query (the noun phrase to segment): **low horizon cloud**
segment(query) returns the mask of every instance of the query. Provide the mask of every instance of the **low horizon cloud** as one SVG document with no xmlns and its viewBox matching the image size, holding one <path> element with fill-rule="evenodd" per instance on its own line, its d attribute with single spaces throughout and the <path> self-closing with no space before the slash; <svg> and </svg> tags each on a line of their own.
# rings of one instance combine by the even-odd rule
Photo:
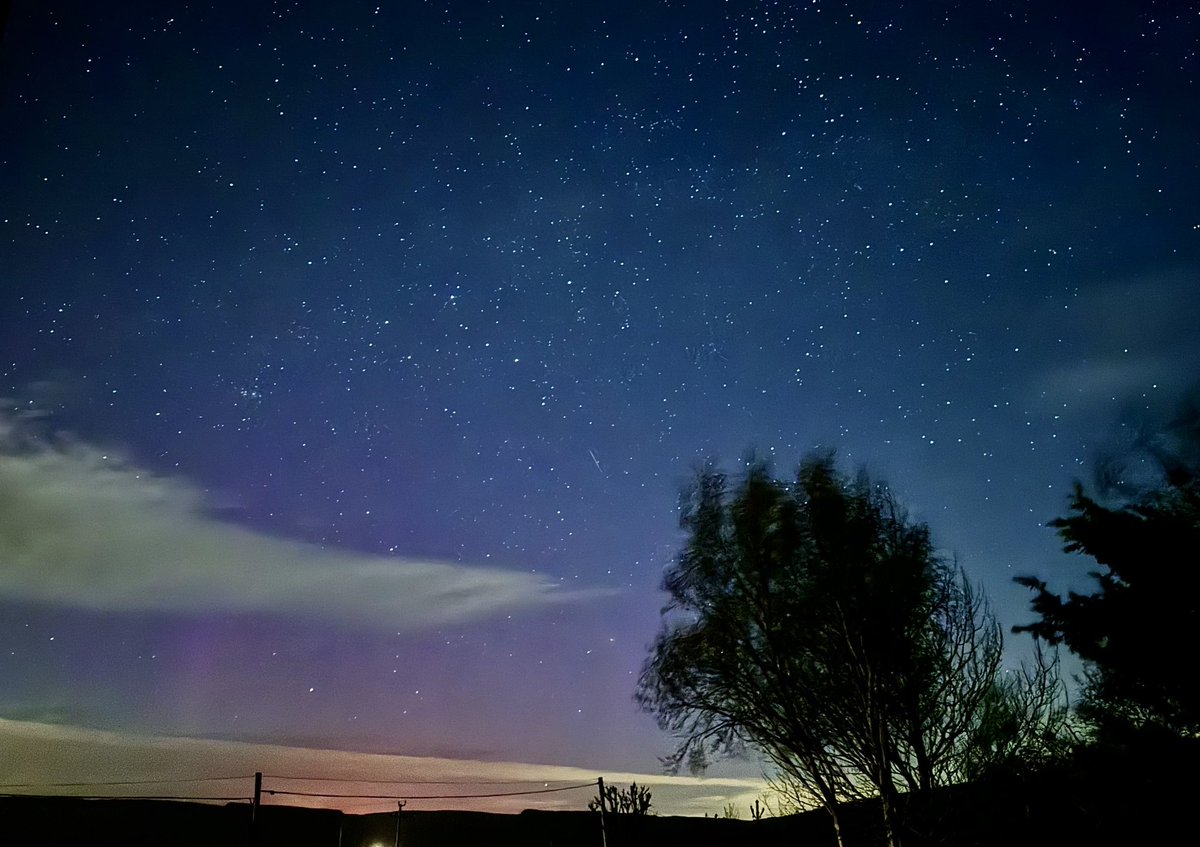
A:
<svg viewBox="0 0 1200 847">
<path fill-rule="evenodd" d="M 348 812 L 394 811 L 395 802 L 386 795 L 408 800 L 411 809 L 461 809 L 513 813 L 529 808 L 582 811 L 594 794 L 597 776 L 618 787 L 634 781 L 652 788 L 653 810 L 660 814 L 690 815 L 715 814 L 732 802 L 740 811 L 771 792 L 765 779 L 603 772 L 568 766 L 367 753 L 169 736 L 145 736 L 103 730 L 0 718 L 0 748 L 5 749 L 5 772 L 0 792 L 73 796 L 181 795 L 250 800 L 255 771 L 264 773 L 264 802 L 341 809 Z M 502 797 L 455 799 L 449 795 L 493 794 L 571 787 L 576 789 Z M 382 795 L 382 799 L 293 796 L 285 792 Z"/>
<path fill-rule="evenodd" d="M 0 599 L 115 612 L 298 615 L 339 624 L 409 630 L 476 620 L 509 612 L 580 600 L 611 593 L 600 589 L 566 590 L 547 576 L 527 572 L 359 553 L 274 536 L 214 517 L 203 492 L 185 479 L 160 475 L 141 468 L 114 453 L 80 441 L 39 438 L 9 415 L 0 420 Z"/>
</svg>

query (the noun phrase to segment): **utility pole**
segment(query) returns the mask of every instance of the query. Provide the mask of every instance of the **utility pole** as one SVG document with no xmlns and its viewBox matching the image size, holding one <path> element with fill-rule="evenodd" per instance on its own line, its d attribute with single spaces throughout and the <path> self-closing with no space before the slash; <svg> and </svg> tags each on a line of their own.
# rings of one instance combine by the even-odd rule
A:
<svg viewBox="0 0 1200 847">
<path fill-rule="evenodd" d="M 607 847 L 606 824 L 606 804 L 604 784 L 604 780 L 601 776 L 597 781 L 598 782 L 600 811 L 600 823 L 602 847 Z"/>
<path fill-rule="evenodd" d="M 397 801 L 397 811 L 395 837 L 395 847 L 399 847 L 400 843 L 400 836 L 401 816 L 402 810 L 407 803 L 404 801 Z"/>
<path fill-rule="evenodd" d="M 252 802 L 251 817 L 251 845 L 257 845 L 259 840 L 259 835 L 258 831 L 259 825 L 258 819 L 261 802 L 262 786 L 262 772 L 255 772 L 254 793 Z"/>
</svg>

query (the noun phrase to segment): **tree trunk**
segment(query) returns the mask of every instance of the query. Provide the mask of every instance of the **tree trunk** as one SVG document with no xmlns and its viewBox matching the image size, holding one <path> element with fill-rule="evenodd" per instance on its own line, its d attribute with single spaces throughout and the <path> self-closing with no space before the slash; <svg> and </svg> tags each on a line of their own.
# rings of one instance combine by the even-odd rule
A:
<svg viewBox="0 0 1200 847">
<path fill-rule="evenodd" d="M 889 727 L 883 706 L 886 694 L 878 688 L 876 678 L 868 664 L 866 678 L 866 708 L 868 724 L 875 747 L 874 758 L 875 783 L 879 793 L 885 838 L 888 847 L 901 847 L 897 825 L 896 792 L 893 780 L 891 745 L 889 741 Z"/>
<path fill-rule="evenodd" d="M 840 820 L 835 806 L 826 805 L 826 810 L 830 815 L 836 839 L 837 847 L 845 847 L 845 844 L 840 824 Z"/>
<path fill-rule="evenodd" d="M 893 791 L 881 790 L 880 794 L 881 808 L 885 838 L 888 847 L 901 847 L 897 824 L 895 796 Z"/>
</svg>

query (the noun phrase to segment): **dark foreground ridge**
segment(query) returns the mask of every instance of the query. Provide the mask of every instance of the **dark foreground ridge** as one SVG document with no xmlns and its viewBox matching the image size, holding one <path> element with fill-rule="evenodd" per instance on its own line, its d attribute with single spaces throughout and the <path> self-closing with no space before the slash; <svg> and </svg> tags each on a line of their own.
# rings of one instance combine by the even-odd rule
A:
<svg viewBox="0 0 1200 847">
<path fill-rule="evenodd" d="M 904 833 L 903 847 L 950 846 L 985 847 L 1191 843 L 1177 834 L 1190 828 L 1189 810 L 1199 789 L 1197 743 L 1187 742 L 1156 750 L 1086 751 L 1067 764 L 1030 776 L 956 787 L 939 792 L 933 808 L 911 816 L 921 829 Z M 272 805 L 261 807 L 257 826 L 252 832 L 250 804 L 209 805 L 192 802 L 0 796 L 1 844 L 17 847 L 119 847 L 393 847 L 397 842 L 396 814 L 349 815 L 336 811 Z M 495 847 L 602 847 L 599 816 L 588 811 L 528 811 L 515 815 L 457 811 L 403 811 L 398 842 L 405 847 L 484 845 Z M 833 847 L 835 842 L 825 811 L 756 821 L 685 817 L 609 815 L 606 847 L 712 847 L 734 845 L 756 847 Z M 877 804 L 868 801 L 844 808 L 846 847 L 875 847 L 884 843 Z"/>
<path fill-rule="evenodd" d="M 92 847 L 148 847 L 169 844 L 175 847 L 240 847 L 391 847 L 397 842 L 395 813 L 357 815 L 328 810 L 283 806 L 261 806 L 256 831 L 251 831 L 249 803 L 218 805 L 171 801 L 119 800 L 91 800 L 57 797 L 4 797 L 0 799 L 0 812 L 11 836 L 2 841 L 12 846 L 85 845 Z M 399 843 L 405 847 L 432 845 L 553 845 L 557 847 L 602 847 L 598 814 L 585 811 L 554 812 L 529 810 L 517 815 L 462 811 L 405 811 L 401 817 Z M 734 844 L 825 844 L 828 825 L 821 812 L 755 822 L 707 818 L 652 816 L 609 821 L 608 846 L 677 844 L 698 847 Z"/>
<path fill-rule="evenodd" d="M 250 804 L 211 805 L 162 800 L 91 800 L 55 797 L 0 797 L 0 811 L 6 830 L 1 842 L 14 847 L 145 847 L 167 845 L 182 847 L 393 847 L 397 841 L 395 812 L 361 815 L 291 806 L 263 806 L 252 832 Z M 927 833 L 909 833 L 904 847 L 963 845 L 983 847 L 1123 843 L 1157 843 L 1184 820 L 1188 789 L 1162 772 L 1149 781 L 1106 776 L 1098 771 L 1082 786 L 1027 785 L 1017 794 L 1002 786 L 966 786 L 945 794 Z M 599 819 L 593 812 L 526 811 L 516 815 L 459 811 L 403 811 L 399 843 L 405 847 L 488 845 L 492 847 L 602 847 Z M 650 816 L 609 819 L 607 847 L 679 845 L 685 847 L 834 847 L 834 838 L 825 812 L 751 821 L 711 818 Z M 863 803 L 846 810 L 844 830 L 848 847 L 874 847 L 884 842 L 875 804 Z M 1129 783 L 1154 784 L 1168 792 L 1148 795 Z M 1109 791 L 1093 793 L 1104 785 Z"/>
</svg>

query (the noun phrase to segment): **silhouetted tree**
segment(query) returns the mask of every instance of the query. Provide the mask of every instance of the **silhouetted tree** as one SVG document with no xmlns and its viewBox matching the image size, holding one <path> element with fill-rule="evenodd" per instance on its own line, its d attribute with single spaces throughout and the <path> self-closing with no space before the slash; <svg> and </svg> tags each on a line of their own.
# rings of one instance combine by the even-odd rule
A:
<svg viewBox="0 0 1200 847">
<path fill-rule="evenodd" d="M 743 483 L 731 495 L 725 475 L 706 464 L 682 498 L 681 523 L 691 537 L 663 581 L 670 598 L 661 629 L 639 680 L 637 700 L 681 740 L 667 766 L 703 768 L 709 754 L 729 755 L 752 747 L 776 767 L 779 781 L 799 804 L 811 797 L 829 812 L 840 844 L 839 804 L 851 798 L 879 797 L 886 838 L 893 845 L 901 839 L 901 791 L 927 795 L 934 787 L 968 776 L 982 759 L 977 744 L 986 738 L 994 751 L 1017 748 L 1052 728 L 1053 713 L 1009 711 L 1021 719 L 1004 726 L 990 716 L 1022 686 L 1001 676 L 1002 635 L 985 603 L 957 568 L 935 556 L 926 525 L 910 522 L 888 489 L 861 475 L 852 482 L 837 474 L 831 454 L 806 458 L 792 487 L 773 479 L 766 464 L 750 460 Z M 1052 665 L 1041 661 L 1041 677 L 1048 702 L 1058 694 Z"/>
<path fill-rule="evenodd" d="M 603 790 L 603 806 L 599 794 L 595 795 L 587 806 L 589 810 L 595 812 L 604 810 L 605 814 L 605 829 L 609 844 L 643 844 L 643 826 L 652 806 L 651 793 L 649 789 L 634 782 L 626 790 L 613 785 L 605 784 Z"/>
<path fill-rule="evenodd" d="M 975 722 L 953 781 L 957 782 L 976 781 L 996 775 L 1012 776 L 1030 776 L 1043 766 L 1058 762 L 1069 753 L 1070 739 L 1067 729 L 1068 709 L 1058 671 L 1057 654 L 1047 658 L 1039 642 L 1035 640 L 1033 659 L 1018 668 L 1001 672 L 987 690 L 974 717 Z"/>
<path fill-rule="evenodd" d="M 1029 632 L 1054 644 L 1063 643 L 1085 662 L 1085 683 L 1080 711 L 1101 739 L 1134 730 L 1157 729 L 1183 736 L 1200 735 L 1200 678 L 1181 663 L 1181 656 L 1193 657 L 1200 643 L 1200 483 L 1194 468 L 1180 462 L 1162 462 L 1161 486 L 1136 492 L 1126 502 L 1109 506 L 1089 496 L 1076 484 L 1068 515 L 1050 522 L 1065 542 L 1065 551 L 1091 556 L 1103 569 L 1090 573 L 1099 589 L 1089 594 L 1070 592 L 1065 598 L 1049 590 L 1045 582 L 1029 575 L 1015 580 L 1036 592 L 1031 605 L 1039 620 L 1013 629 Z"/>
<path fill-rule="evenodd" d="M 604 807 L 609 813 L 627 815 L 647 815 L 652 806 L 651 793 L 648 787 L 638 785 L 635 781 L 626 789 L 621 789 L 613 785 L 604 785 Z M 599 811 L 601 807 L 601 799 L 598 793 L 588 804 L 589 811 Z"/>
</svg>

